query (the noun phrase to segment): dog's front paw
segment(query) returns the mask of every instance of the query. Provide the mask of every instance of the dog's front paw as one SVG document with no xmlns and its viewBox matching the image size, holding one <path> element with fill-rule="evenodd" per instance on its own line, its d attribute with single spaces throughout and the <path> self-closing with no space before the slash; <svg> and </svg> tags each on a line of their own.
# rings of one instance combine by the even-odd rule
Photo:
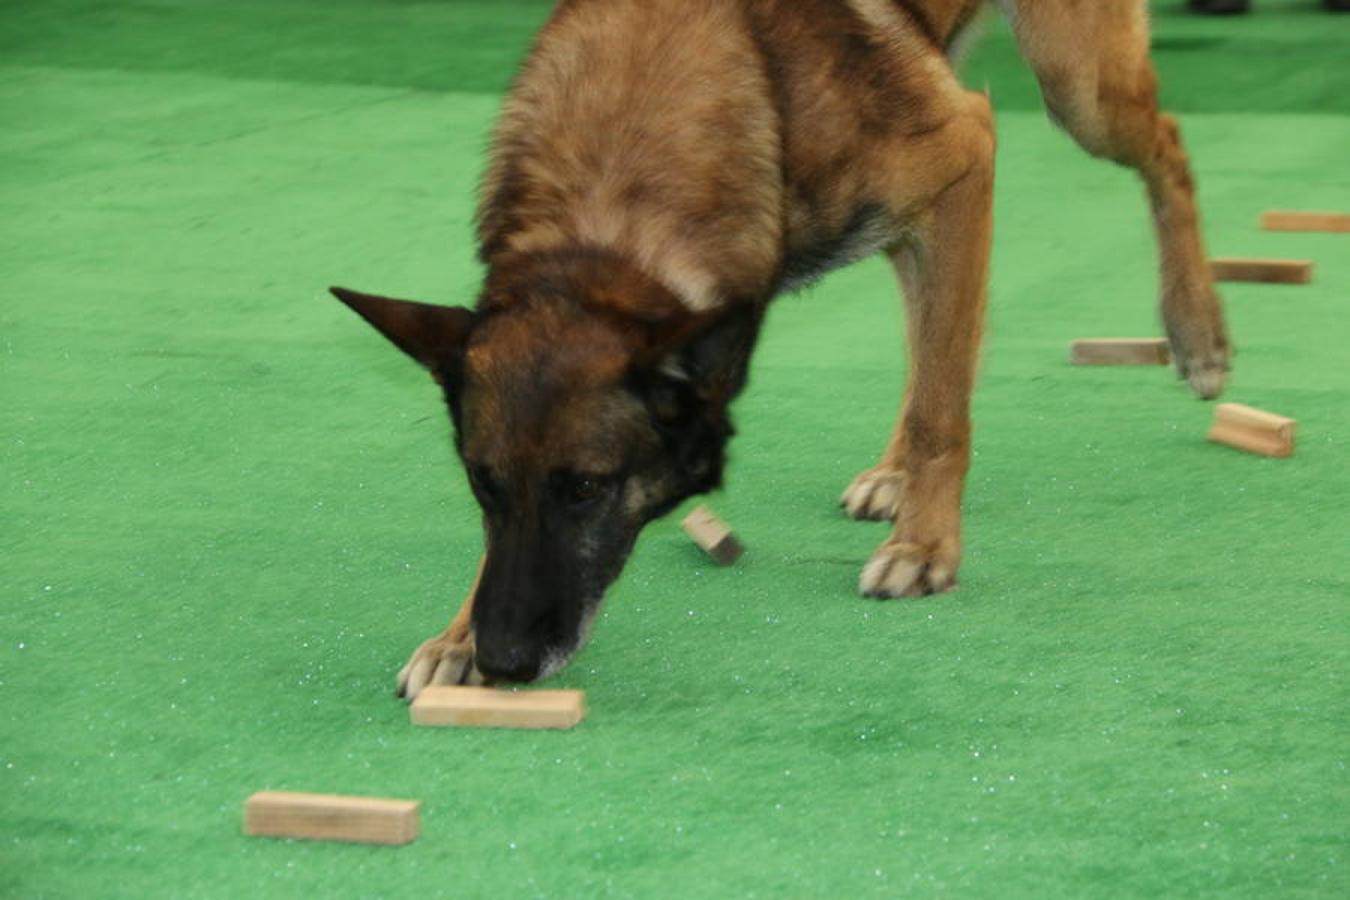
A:
<svg viewBox="0 0 1350 900">
<path fill-rule="evenodd" d="M 889 466 L 879 465 L 858 474 L 840 498 L 840 504 L 851 518 L 862 520 L 894 520 L 901 504 L 905 485 L 905 473 Z"/>
<path fill-rule="evenodd" d="M 1229 373 L 1229 351 L 1226 346 L 1210 347 L 1195 351 L 1174 352 L 1179 376 L 1187 381 L 1192 390 L 1199 398 L 1207 400 L 1215 398 L 1222 392 Z"/>
<path fill-rule="evenodd" d="M 1164 318 L 1178 376 L 1187 381 L 1194 393 L 1202 399 L 1211 400 L 1222 392 L 1229 373 L 1231 352 L 1222 319 L 1220 303 L 1216 292 L 1206 286 L 1193 290 L 1187 303 L 1176 298 L 1181 295 L 1179 287 L 1176 294 L 1164 296 Z M 1185 316 L 1168 313 L 1173 308 L 1189 309 L 1193 307 L 1206 311 L 1207 315 L 1195 313 Z"/>
<path fill-rule="evenodd" d="M 398 673 L 396 694 L 401 698 L 411 701 L 428 685 L 479 685 L 485 681 L 475 664 L 474 639 L 447 632 L 423 642 L 414 652 L 407 663 Z"/>
<path fill-rule="evenodd" d="M 876 598 L 917 597 L 943 592 L 955 586 L 959 552 L 952 542 L 940 541 L 929 547 L 912 542 L 891 540 L 883 544 L 864 567 L 858 588 L 863 595 Z"/>
</svg>

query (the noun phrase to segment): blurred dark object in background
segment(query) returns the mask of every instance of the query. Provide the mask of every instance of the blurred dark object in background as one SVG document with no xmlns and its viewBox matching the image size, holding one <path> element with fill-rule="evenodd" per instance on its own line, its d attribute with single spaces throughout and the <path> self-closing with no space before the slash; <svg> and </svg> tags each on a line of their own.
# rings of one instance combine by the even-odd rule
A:
<svg viewBox="0 0 1350 900">
<path fill-rule="evenodd" d="M 1205 14 L 1220 15 L 1239 14 L 1248 12 L 1250 7 L 1250 0 L 1188 0 L 1188 6 L 1194 12 Z M 1350 0 L 1322 0 L 1322 4 L 1328 11 L 1341 12 L 1350 12 Z"/>
<path fill-rule="evenodd" d="M 1249 9 L 1249 0 L 1189 0 L 1188 4 L 1190 9 L 1194 12 L 1205 14 L 1215 14 L 1222 15 L 1246 13 Z"/>
</svg>

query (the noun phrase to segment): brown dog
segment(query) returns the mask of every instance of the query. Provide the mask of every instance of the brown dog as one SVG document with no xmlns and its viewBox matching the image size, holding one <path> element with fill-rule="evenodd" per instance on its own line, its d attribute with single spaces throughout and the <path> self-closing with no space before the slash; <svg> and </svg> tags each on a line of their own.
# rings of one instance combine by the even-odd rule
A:
<svg viewBox="0 0 1350 900">
<path fill-rule="evenodd" d="M 563 0 L 541 33 L 504 105 L 482 194 L 478 231 L 487 278 L 475 310 L 409 303 L 335 289 L 336 294 L 433 373 L 443 386 L 461 455 L 484 516 L 488 551 L 476 587 L 447 632 L 422 644 L 399 676 L 399 692 L 411 698 L 427 683 L 534 679 L 557 671 L 581 645 L 606 588 L 617 576 L 643 524 L 720 482 L 731 402 L 741 389 L 766 303 L 832 268 L 880 251 L 890 257 L 903 288 L 909 324 L 909 380 L 896 429 L 878 465 L 858 475 L 842 497 L 850 516 L 893 519 L 895 529 L 862 570 L 861 592 L 880 597 L 924 595 L 953 587 L 960 554 L 960 503 L 970 448 L 969 400 L 975 376 L 990 252 L 994 135 L 987 97 L 961 89 L 948 55 L 978 9 L 980 0 Z M 1174 120 L 1158 112 L 1144 0 L 1002 0 L 1052 115 L 1087 151 L 1139 170 L 1148 190 L 1161 254 L 1162 314 L 1181 376 L 1206 399 L 1221 390 L 1229 357 L 1220 305 L 1209 280 L 1188 167 Z"/>
</svg>

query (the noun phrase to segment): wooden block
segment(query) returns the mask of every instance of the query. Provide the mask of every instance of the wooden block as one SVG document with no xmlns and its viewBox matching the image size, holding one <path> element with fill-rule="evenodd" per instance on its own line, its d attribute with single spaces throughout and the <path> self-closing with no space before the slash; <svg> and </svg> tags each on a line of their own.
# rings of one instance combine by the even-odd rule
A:
<svg viewBox="0 0 1350 900">
<path fill-rule="evenodd" d="M 468 726 L 545 729 L 564 729 L 573 727 L 581 721 L 585 714 L 584 692 L 576 690 L 527 690 L 515 691 L 484 687 L 446 686 L 428 686 L 419 693 L 411 707 L 411 719 L 414 724 L 432 726 Z"/>
<path fill-rule="evenodd" d="M 1305 284 L 1311 282 L 1313 266 L 1312 261 L 1248 258 L 1218 258 L 1210 260 L 1212 279 L 1222 282 L 1248 282 L 1294 284 Z"/>
<path fill-rule="evenodd" d="M 248 798 L 244 806 L 244 831 L 246 835 L 382 844 L 407 844 L 418 836 L 420 803 L 416 801 L 277 791 L 261 791 Z"/>
<path fill-rule="evenodd" d="M 1167 365 L 1170 361 L 1170 351 L 1167 340 L 1163 338 L 1101 338 L 1076 340 L 1071 343 L 1070 362 L 1076 365 Z"/>
<path fill-rule="evenodd" d="M 682 522 L 682 527 L 692 540 L 719 565 L 729 565 L 739 558 L 744 549 L 726 524 L 719 519 L 708 507 L 700 505 L 690 512 Z"/>
<path fill-rule="evenodd" d="M 1223 403 L 1216 406 L 1214 423 L 1208 435 L 1209 439 L 1242 450 L 1273 457 L 1287 457 L 1292 454 L 1294 447 L 1295 420 L 1237 403 Z"/>
<path fill-rule="evenodd" d="M 1350 233 L 1350 214 L 1325 212 L 1273 211 L 1265 211 L 1261 217 L 1261 226 L 1267 230 L 1285 231 Z"/>
</svg>

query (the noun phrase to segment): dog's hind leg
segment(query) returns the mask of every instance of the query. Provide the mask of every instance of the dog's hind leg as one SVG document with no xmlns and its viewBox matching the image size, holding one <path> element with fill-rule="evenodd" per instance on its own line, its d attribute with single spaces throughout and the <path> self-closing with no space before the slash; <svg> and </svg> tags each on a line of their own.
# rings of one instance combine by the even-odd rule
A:
<svg viewBox="0 0 1350 900">
<path fill-rule="evenodd" d="M 891 536 L 879 547 L 863 570 L 859 588 L 865 595 L 881 597 L 918 596 L 947 590 L 954 585 L 960 556 L 960 504 L 971 452 L 970 400 L 975 380 L 986 295 L 991 236 L 994 147 L 992 116 L 985 96 L 956 90 L 949 94 L 956 109 L 944 126 L 932 133 L 903 141 L 894 151 L 890 175 L 893 208 L 907 223 L 907 237 L 888 252 L 904 290 L 908 324 L 909 374 L 899 422 L 880 466 L 869 473 L 889 480 L 894 527 Z"/>
<path fill-rule="evenodd" d="M 484 560 L 480 560 L 478 571 L 462 605 L 444 632 L 422 643 L 398 673 L 396 681 L 396 696 L 412 701 L 428 684 L 481 684 L 483 680 L 475 665 L 475 651 L 471 625 L 472 609 L 482 575 Z"/>
<path fill-rule="evenodd" d="M 1010 13 L 1021 51 L 1036 73 L 1050 115 L 1088 152 L 1138 170 L 1147 188 L 1160 253 L 1161 312 L 1180 376 L 1203 398 L 1212 398 L 1222 390 L 1228 368 L 1229 348 L 1220 300 L 1212 284 L 1202 237 L 1191 172 L 1174 118 L 1158 111 L 1156 76 L 1148 52 L 1149 38 L 1145 0 L 1116 0 L 1097 3 L 1074 0 L 999 0 Z"/>
</svg>

